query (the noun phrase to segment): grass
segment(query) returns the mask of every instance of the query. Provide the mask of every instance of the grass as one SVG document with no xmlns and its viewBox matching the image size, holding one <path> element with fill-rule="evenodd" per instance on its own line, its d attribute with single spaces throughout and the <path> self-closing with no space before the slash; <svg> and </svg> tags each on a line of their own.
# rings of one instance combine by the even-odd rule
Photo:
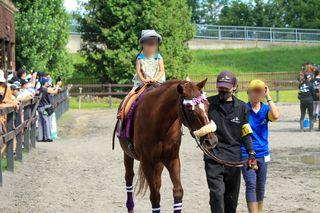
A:
<svg viewBox="0 0 320 213">
<path fill-rule="evenodd" d="M 260 48 L 240 49 L 212 50 L 197 50 L 191 51 L 193 58 L 191 65 L 188 71 L 189 76 L 190 75 L 215 74 L 223 70 L 230 70 L 237 73 L 252 72 L 298 72 L 302 63 L 309 61 L 313 63 L 320 63 L 320 46 L 316 47 L 277 47 L 261 49 Z"/>
<path fill-rule="evenodd" d="M 98 100 L 87 100 L 85 99 L 81 100 L 81 109 L 104 109 L 109 108 L 108 98 L 104 98 L 103 99 L 96 101 Z M 72 97 L 70 101 L 70 108 L 73 109 L 79 109 L 79 102 L 77 97 Z M 113 105 L 112 103 L 112 108 L 116 108 L 119 106 L 120 100 L 116 98 L 114 98 L 112 99 Z"/>
<path fill-rule="evenodd" d="M 279 96 L 279 102 L 284 103 L 298 103 L 299 101 L 297 97 L 298 93 L 299 92 L 294 90 L 290 90 L 288 91 L 280 91 Z M 249 101 L 248 100 L 248 96 L 246 92 L 239 92 L 237 95 L 237 97 L 245 102 Z M 271 91 L 271 96 L 274 101 L 276 100 L 276 93 L 275 91 Z"/>
</svg>

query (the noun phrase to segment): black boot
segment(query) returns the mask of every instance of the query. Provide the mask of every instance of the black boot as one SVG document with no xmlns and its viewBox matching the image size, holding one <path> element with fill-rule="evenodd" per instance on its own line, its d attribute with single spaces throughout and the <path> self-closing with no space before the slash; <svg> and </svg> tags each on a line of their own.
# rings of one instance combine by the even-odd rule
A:
<svg viewBox="0 0 320 213">
<path fill-rule="evenodd" d="M 300 120 L 300 131 L 303 132 L 304 130 L 304 121 L 302 120 Z"/>
</svg>

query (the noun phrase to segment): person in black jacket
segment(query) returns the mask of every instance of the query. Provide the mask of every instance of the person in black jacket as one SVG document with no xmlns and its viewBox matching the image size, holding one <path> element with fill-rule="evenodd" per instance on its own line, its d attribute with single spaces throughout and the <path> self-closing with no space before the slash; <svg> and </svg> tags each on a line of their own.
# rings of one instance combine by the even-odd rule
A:
<svg viewBox="0 0 320 213">
<path fill-rule="evenodd" d="M 241 161 L 241 146 L 243 143 L 249 155 L 248 162 L 249 169 L 256 167 L 255 152 L 253 151 L 251 135 L 252 131 L 249 122 L 249 115 L 247 107 L 245 103 L 237 98 L 233 95 L 237 87 L 237 81 L 235 75 L 227 70 L 219 74 L 217 78 L 217 83 L 218 95 L 207 98 L 210 104 L 209 111 L 210 120 L 213 120 L 217 126 L 217 130 L 215 133 L 218 138 L 218 143 L 216 147 L 212 149 L 212 153 L 221 160 L 228 161 L 237 162 Z M 205 154 L 204 158 L 207 181 L 210 192 L 210 200 L 211 212 L 218 213 L 235 213 L 237 207 L 241 176 L 241 172 L 240 168 L 226 166 L 215 161 L 206 155 Z"/>
<path fill-rule="evenodd" d="M 303 131 L 304 129 L 304 121 L 306 112 L 308 109 L 309 120 L 310 124 L 309 125 L 309 130 L 310 132 L 313 128 L 313 101 L 315 94 L 313 85 L 311 81 L 312 79 L 312 75 L 310 74 L 306 75 L 305 74 L 305 79 L 299 86 L 299 92 L 300 108 L 301 113 L 300 120 L 300 130 Z"/>
<path fill-rule="evenodd" d="M 314 96 L 313 109 L 314 113 L 314 120 L 319 119 L 320 121 L 320 73 L 318 69 L 314 74 L 315 77 L 314 78 L 312 81 L 315 93 Z"/>
</svg>

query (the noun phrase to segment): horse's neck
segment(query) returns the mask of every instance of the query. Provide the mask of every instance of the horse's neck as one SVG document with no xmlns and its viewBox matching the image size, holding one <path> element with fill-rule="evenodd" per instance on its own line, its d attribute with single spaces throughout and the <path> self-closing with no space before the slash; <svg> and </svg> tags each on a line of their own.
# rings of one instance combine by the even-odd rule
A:
<svg viewBox="0 0 320 213">
<path fill-rule="evenodd" d="M 175 85 L 173 85 L 162 93 L 160 98 L 156 99 L 160 102 L 156 103 L 156 112 L 155 112 L 158 116 L 160 122 L 159 123 L 159 129 L 167 130 L 172 127 L 172 126 L 178 118 L 179 119 L 178 115 L 179 105 L 179 96 L 176 89 Z"/>
</svg>

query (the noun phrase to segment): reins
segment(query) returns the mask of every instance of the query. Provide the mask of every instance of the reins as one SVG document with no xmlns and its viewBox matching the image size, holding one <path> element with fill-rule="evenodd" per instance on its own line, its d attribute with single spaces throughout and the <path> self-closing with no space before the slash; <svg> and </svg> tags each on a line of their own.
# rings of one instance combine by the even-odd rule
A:
<svg viewBox="0 0 320 213">
<path fill-rule="evenodd" d="M 214 152 L 212 152 L 202 145 L 198 137 L 193 134 L 194 130 L 191 128 L 190 121 L 184 109 L 183 100 L 184 100 L 180 95 L 180 110 L 182 117 L 183 121 L 185 121 L 184 125 L 188 128 L 191 135 L 195 140 L 197 144 L 197 146 L 201 149 L 203 153 L 211 159 L 225 166 L 234 167 L 243 167 L 246 163 L 246 161 L 234 162 L 226 161 L 219 158 L 212 153 Z"/>
</svg>

